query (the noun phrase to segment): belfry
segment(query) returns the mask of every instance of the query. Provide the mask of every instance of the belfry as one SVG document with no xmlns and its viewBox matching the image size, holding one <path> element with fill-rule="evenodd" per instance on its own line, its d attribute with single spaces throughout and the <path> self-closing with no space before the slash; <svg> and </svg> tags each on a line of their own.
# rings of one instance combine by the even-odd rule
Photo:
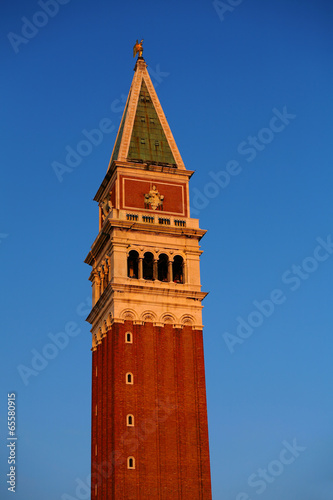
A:
<svg viewBox="0 0 333 500">
<path fill-rule="evenodd" d="M 92 284 L 93 306 L 87 320 L 92 326 L 92 373 L 91 500 L 211 500 L 211 489 L 202 324 L 202 301 L 206 295 L 200 288 L 200 240 L 205 233 L 199 226 L 198 220 L 189 216 L 189 180 L 193 173 L 185 167 L 150 78 L 142 52 L 142 43 L 136 43 L 134 52 L 139 54 L 134 70 L 134 75 L 106 175 L 94 199 L 99 205 L 99 232 L 85 261 L 92 266 L 90 278 Z"/>
</svg>

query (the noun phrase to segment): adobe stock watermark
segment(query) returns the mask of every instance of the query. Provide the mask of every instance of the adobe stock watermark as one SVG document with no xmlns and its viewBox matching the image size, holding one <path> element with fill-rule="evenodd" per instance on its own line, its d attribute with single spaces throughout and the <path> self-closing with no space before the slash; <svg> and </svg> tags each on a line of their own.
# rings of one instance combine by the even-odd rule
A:
<svg viewBox="0 0 333 500">
<path fill-rule="evenodd" d="M 254 308 L 246 317 L 238 316 L 236 319 L 237 324 L 235 333 L 224 332 L 223 338 L 230 353 L 234 354 L 236 345 L 242 345 L 247 339 L 251 337 L 255 330 L 262 326 L 265 320 L 272 316 L 277 307 L 283 304 L 287 299 L 287 294 L 280 288 L 275 288 L 270 292 L 269 297 L 259 301 L 255 299 L 252 303 Z M 304 258 L 299 265 L 294 264 L 281 275 L 281 283 L 288 286 L 287 291 L 295 291 L 299 289 L 303 282 L 309 279 L 310 275 L 317 271 L 321 263 L 325 262 L 333 253 L 333 242 L 329 234 L 325 240 L 320 237 L 316 238 L 317 245 L 314 250 L 312 255 Z"/>
<path fill-rule="evenodd" d="M 236 7 L 243 3 L 244 0 L 227 0 L 223 1 L 219 0 L 214 0 L 213 2 L 213 6 L 215 10 L 218 15 L 221 22 L 225 20 L 224 14 L 229 13 L 234 11 Z"/>
<path fill-rule="evenodd" d="M 64 175 L 72 172 L 82 163 L 83 159 L 89 156 L 95 148 L 101 145 L 105 136 L 110 134 L 115 130 L 115 126 L 110 118 L 105 117 L 98 121 L 97 127 L 90 130 L 84 129 L 80 132 L 83 138 L 73 147 L 70 144 L 65 147 L 65 157 L 64 162 L 54 161 L 50 164 L 59 182 L 63 182 Z M 170 73 L 161 71 L 159 63 L 154 70 L 149 66 L 149 73 L 153 81 L 155 88 L 167 77 L 171 74 Z M 110 107 L 112 112 L 117 114 L 122 113 L 126 102 L 127 98 L 123 93 L 118 99 L 113 100 Z"/>
<path fill-rule="evenodd" d="M 147 437 L 158 431 L 158 426 L 167 420 L 176 409 L 176 405 L 171 402 L 169 396 L 164 400 L 156 399 L 156 408 L 152 413 L 150 418 L 142 422 L 137 426 L 125 431 L 121 437 L 119 447 L 110 454 L 108 460 L 100 463 L 92 462 L 92 472 L 83 480 L 79 478 L 75 478 L 75 489 L 74 496 L 67 493 L 61 494 L 61 500 L 90 500 L 91 488 L 91 483 L 98 488 L 103 481 L 111 477 L 114 468 L 127 462 L 127 457 L 132 455 L 139 447 L 140 443 L 144 442 Z"/>
<path fill-rule="evenodd" d="M 260 468 L 254 473 L 249 476 L 247 482 L 248 486 L 255 489 L 254 492 L 259 495 L 265 492 L 269 485 L 275 482 L 278 477 L 282 475 L 286 467 L 294 463 L 297 458 L 306 450 L 306 447 L 297 444 L 296 438 L 294 438 L 291 445 L 286 439 L 282 443 L 283 447 L 280 452 L 278 458 L 269 462 L 266 468 Z M 239 492 L 234 500 L 251 500 L 252 496 L 245 492 Z"/>
<path fill-rule="evenodd" d="M 29 20 L 26 16 L 21 18 L 22 24 L 21 33 L 8 32 L 7 37 L 15 53 L 18 53 L 22 44 L 25 45 L 38 34 L 40 29 L 44 27 L 48 24 L 50 18 L 54 18 L 58 13 L 60 9 L 60 6 L 68 4 L 71 0 L 38 0 L 38 6 L 42 9 L 35 12 Z"/>
<path fill-rule="evenodd" d="M 38 350 L 34 348 L 31 351 L 32 357 L 29 365 L 19 364 L 17 367 L 18 372 L 25 386 L 28 386 L 30 381 L 30 377 L 37 377 L 48 366 L 50 361 L 54 360 L 59 354 L 62 351 L 68 346 L 70 339 L 75 337 L 80 334 L 81 330 L 75 321 L 68 321 L 65 325 L 62 331 L 55 334 L 51 333 L 48 333 L 48 342 L 44 344 L 44 346 Z M 87 298 L 86 300 L 78 305 L 76 309 L 76 314 L 80 317 L 86 317 L 90 311 L 92 303 L 91 298 Z"/>
<path fill-rule="evenodd" d="M 9 235 L 5 233 L 0 233 L 0 244 L 1 244 L 3 240 L 7 238 Z"/>
<path fill-rule="evenodd" d="M 253 162 L 257 155 L 264 150 L 273 141 L 277 134 L 281 133 L 297 116 L 287 111 L 287 106 L 283 106 L 282 111 L 280 111 L 276 108 L 271 109 L 273 114 L 270 120 L 267 127 L 260 128 L 256 135 L 249 135 L 246 140 L 241 141 L 237 147 L 237 151 L 241 156 L 245 156 L 245 160 L 249 163 Z M 215 172 L 211 170 L 208 174 L 211 180 L 204 185 L 203 189 L 192 188 L 191 193 L 191 206 L 190 210 L 191 216 L 197 215 L 208 206 L 209 202 L 220 194 L 221 190 L 225 189 L 230 183 L 233 177 L 237 176 L 244 170 L 238 160 L 231 160 L 226 163 L 225 169 Z"/>
</svg>

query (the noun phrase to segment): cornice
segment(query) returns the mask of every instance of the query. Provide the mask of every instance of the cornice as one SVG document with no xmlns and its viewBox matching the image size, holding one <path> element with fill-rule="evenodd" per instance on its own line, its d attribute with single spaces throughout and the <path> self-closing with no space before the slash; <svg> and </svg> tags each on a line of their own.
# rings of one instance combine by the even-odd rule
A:
<svg viewBox="0 0 333 500">
<path fill-rule="evenodd" d="M 154 297 L 162 297 L 162 296 L 177 300 L 177 298 L 180 300 L 188 299 L 196 302 L 200 302 L 200 306 L 202 309 L 201 303 L 208 294 L 208 292 L 203 292 L 189 289 L 191 288 L 186 285 L 177 285 L 171 288 L 170 285 L 159 282 L 159 286 L 158 287 L 147 285 L 145 280 L 141 280 L 146 284 L 133 283 L 132 279 L 130 284 L 109 283 L 107 287 L 97 302 L 94 306 L 86 319 L 86 321 L 92 324 L 96 321 L 101 313 L 105 312 L 106 307 L 109 305 L 110 299 L 114 301 L 118 300 L 122 301 L 122 294 L 130 294 L 134 304 L 138 296 L 141 297 L 145 294 L 148 302 L 150 296 L 153 302 Z"/>
<path fill-rule="evenodd" d="M 95 260 L 97 259 L 100 252 L 104 247 L 105 243 L 109 240 L 110 236 L 110 232 L 107 230 L 111 228 L 110 227 L 107 223 L 105 225 L 100 232 L 94 242 L 87 256 L 84 261 L 86 263 L 92 266 L 93 265 Z"/>
<path fill-rule="evenodd" d="M 166 164 L 154 164 L 150 162 L 145 163 L 143 162 L 124 161 L 114 160 L 111 165 L 104 178 L 93 200 L 99 202 L 103 197 L 108 188 L 113 176 L 117 171 L 117 169 L 129 171 L 133 170 L 138 172 L 150 172 L 170 174 L 190 179 L 195 172 L 196 171 L 180 169 Z"/>
</svg>

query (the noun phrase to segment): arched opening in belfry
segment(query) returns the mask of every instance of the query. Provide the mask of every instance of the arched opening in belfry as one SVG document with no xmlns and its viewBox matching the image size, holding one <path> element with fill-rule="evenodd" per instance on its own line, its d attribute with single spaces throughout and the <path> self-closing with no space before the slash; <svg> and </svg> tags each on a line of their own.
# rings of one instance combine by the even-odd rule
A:
<svg viewBox="0 0 333 500">
<path fill-rule="evenodd" d="M 144 255 L 143 262 L 143 278 L 147 280 L 153 280 L 154 278 L 154 258 L 152 253 L 147 251 Z"/>
<path fill-rule="evenodd" d="M 165 254 L 161 254 L 159 255 L 158 264 L 158 280 L 163 282 L 167 282 L 168 280 L 168 256 Z"/>
<path fill-rule="evenodd" d="M 138 279 L 138 252 L 132 249 L 129 253 L 128 260 L 128 277 L 131 278 Z"/>
<path fill-rule="evenodd" d="M 176 283 L 184 283 L 184 264 L 183 259 L 181 256 L 177 255 L 174 257 L 172 269 L 173 271 L 173 281 Z"/>
</svg>

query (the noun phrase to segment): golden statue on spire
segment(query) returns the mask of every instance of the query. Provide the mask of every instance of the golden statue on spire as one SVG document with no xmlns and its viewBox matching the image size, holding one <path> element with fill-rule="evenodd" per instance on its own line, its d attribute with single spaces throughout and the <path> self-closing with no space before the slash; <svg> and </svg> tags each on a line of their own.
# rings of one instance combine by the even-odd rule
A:
<svg viewBox="0 0 333 500">
<path fill-rule="evenodd" d="M 133 57 L 135 57 L 137 53 L 139 53 L 139 57 L 142 57 L 143 49 L 142 42 L 143 44 L 143 38 L 139 44 L 138 40 L 136 40 L 136 42 L 133 48 Z"/>
</svg>

